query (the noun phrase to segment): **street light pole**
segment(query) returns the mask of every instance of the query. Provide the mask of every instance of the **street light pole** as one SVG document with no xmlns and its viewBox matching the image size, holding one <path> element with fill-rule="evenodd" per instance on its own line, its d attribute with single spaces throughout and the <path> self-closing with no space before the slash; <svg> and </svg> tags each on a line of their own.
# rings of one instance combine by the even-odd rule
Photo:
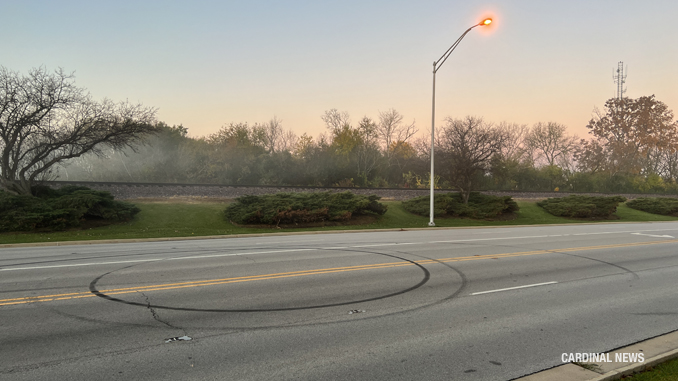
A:
<svg viewBox="0 0 678 381">
<path fill-rule="evenodd" d="M 455 42 L 441 57 L 439 60 L 433 62 L 433 84 L 432 107 L 431 147 L 431 153 L 430 190 L 430 217 L 429 226 L 435 226 L 434 219 L 434 153 L 435 131 L 435 85 L 436 73 L 444 63 L 460 42 L 466 35 L 469 32 L 474 28 L 478 26 L 484 26 L 489 25 L 492 21 L 492 19 L 488 18 L 481 22 L 467 29 Z"/>
</svg>

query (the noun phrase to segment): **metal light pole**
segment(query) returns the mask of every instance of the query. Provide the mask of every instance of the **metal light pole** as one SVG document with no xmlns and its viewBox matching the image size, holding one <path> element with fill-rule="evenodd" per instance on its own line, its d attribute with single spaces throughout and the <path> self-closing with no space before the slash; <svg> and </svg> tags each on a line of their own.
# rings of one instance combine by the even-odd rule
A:
<svg viewBox="0 0 678 381">
<path fill-rule="evenodd" d="M 449 56 L 469 31 L 478 26 L 484 26 L 489 25 L 492 21 L 492 19 L 488 18 L 481 22 L 467 29 L 455 42 L 441 57 L 439 60 L 433 62 L 433 85 L 432 108 L 431 148 L 431 160 L 430 183 L 430 217 L 429 226 L 435 226 L 434 219 L 434 150 L 435 128 L 435 83 L 436 73 Z"/>
</svg>

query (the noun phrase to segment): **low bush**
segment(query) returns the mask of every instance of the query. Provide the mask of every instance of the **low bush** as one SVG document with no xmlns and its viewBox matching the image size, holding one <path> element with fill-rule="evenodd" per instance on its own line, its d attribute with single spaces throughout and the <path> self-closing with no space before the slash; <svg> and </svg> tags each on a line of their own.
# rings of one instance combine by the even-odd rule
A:
<svg viewBox="0 0 678 381">
<path fill-rule="evenodd" d="M 657 198 L 638 198 L 627 202 L 626 205 L 634 209 L 650 213 L 662 215 L 666 215 L 678 217 L 678 198 L 665 198 L 659 197 Z"/>
<path fill-rule="evenodd" d="M 240 224 L 262 224 L 271 225 L 305 223 L 312 223 L 328 221 L 347 221 L 357 215 L 382 215 L 387 211 L 387 206 L 377 202 L 381 197 L 374 195 L 367 196 L 361 195 L 356 195 L 348 191 L 340 193 L 325 192 L 315 193 L 281 193 L 257 196 L 243 196 L 238 198 L 225 209 L 224 215 L 227 220 Z"/>
<path fill-rule="evenodd" d="M 129 220 L 140 211 L 137 207 L 129 203 L 114 200 L 113 196 L 109 192 L 97 191 L 84 187 L 69 186 L 57 189 L 40 186 L 33 189 L 35 196 L 13 195 L 0 190 L 0 232 L 43 230 L 62 230 L 68 228 L 80 226 L 83 221 L 93 220 L 115 222 Z"/>
<path fill-rule="evenodd" d="M 495 196 L 487 195 L 476 192 L 471 192 L 469 199 L 468 204 L 464 204 L 460 193 L 452 193 L 436 194 L 434 200 L 434 217 L 463 217 L 479 219 L 493 219 L 505 214 L 513 213 L 519 209 L 517 203 L 509 196 Z M 403 202 L 403 207 L 411 213 L 424 216 L 430 215 L 430 196 L 421 196 Z"/>
<path fill-rule="evenodd" d="M 621 203 L 626 201 L 626 198 L 621 196 L 594 196 L 570 195 L 570 196 L 558 198 L 549 198 L 536 204 L 541 207 L 551 214 L 557 216 L 575 218 L 602 219 L 610 218 L 616 212 L 617 206 Z"/>
</svg>

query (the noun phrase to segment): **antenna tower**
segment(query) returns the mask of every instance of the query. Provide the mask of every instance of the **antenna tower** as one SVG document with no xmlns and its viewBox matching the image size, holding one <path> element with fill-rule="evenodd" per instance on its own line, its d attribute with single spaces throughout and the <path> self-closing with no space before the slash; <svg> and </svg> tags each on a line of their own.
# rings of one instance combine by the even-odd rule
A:
<svg viewBox="0 0 678 381">
<path fill-rule="evenodd" d="M 616 84 L 616 98 L 621 100 L 626 92 L 626 88 L 624 87 L 626 80 L 627 75 L 625 72 L 623 62 L 620 61 L 618 64 L 618 67 L 615 74 L 613 74 L 613 79 Z"/>
</svg>

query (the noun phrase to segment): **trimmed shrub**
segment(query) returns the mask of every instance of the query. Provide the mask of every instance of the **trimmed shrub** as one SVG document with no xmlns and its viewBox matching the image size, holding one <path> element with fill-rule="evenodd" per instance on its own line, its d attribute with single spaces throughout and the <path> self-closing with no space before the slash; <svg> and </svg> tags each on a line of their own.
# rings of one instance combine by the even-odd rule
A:
<svg viewBox="0 0 678 381">
<path fill-rule="evenodd" d="M 558 198 L 549 198 L 536 204 L 541 207 L 554 216 L 577 218 L 604 219 L 610 217 L 615 213 L 619 203 L 625 202 L 627 198 L 620 196 L 594 196 L 570 195 L 570 196 Z"/>
<path fill-rule="evenodd" d="M 638 198 L 627 202 L 626 205 L 634 209 L 650 213 L 662 215 L 666 215 L 678 217 L 678 198 L 665 198 L 659 197 L 657 198 Z"/>
<path fill-rule="evenodd" d="M 85 187 L 68 186 L 57 190 L 41 186 L 33 189 L 35 196 L 13 195 L 0 190 L 0 232 L 23 231 L 29 231 L 37 229 L 50 230 L 62 230 L 68 228 L 80 226 L 82 222 L 89 220 L 100 220 L 116 222 L 129 220 L 141 210 L 129 203 L 114 200 L 113 196 L 108 192 L 91 190 Z"/>
<path fill-rule="evenodd" d="M 469 198 L 468 204 L 464 204 L 460 193 L 452 193 L 436 194 L 434 200 L 434 217 L 464 217 L 478 219 L 491 219 L 496 218 L 503 214 L 508 214 L 519 210 L 517 203 L 513 200 L 511 196 L 497 196 L 487 195 L 476 192 L 471 192 Z M 421 196 L 403 202 L 403 207 L 411 213 L 424 216 L 430 215 L 430 196 Z"/>
<path fill-rule="evenodd" d="M 311 223 L 327 221 L 347 221 L 357 215 L 383 215 L 387 210 L 387 206 L 377 202 L 381 197 L 374 195 L 367 196 L 361 195 L 356 195 L 348 191 L 340 193 L 325 192 L 315 193 L 281 193 L 257 196 L 248 195 L 237 198 L 235 202 L 229 205 L 224 212 L 225 219 L 240 224 L 261 224 L 272 225 L 302 223 Z"/>
</svg>

